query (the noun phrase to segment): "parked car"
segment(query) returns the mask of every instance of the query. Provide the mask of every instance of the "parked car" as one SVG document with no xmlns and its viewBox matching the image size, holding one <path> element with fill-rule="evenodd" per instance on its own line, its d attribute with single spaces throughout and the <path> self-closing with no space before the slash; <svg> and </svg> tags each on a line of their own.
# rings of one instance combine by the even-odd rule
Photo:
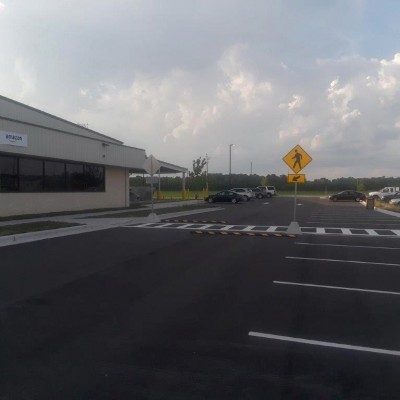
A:
<svg viewBox="0 0 400 400">
<path fill-rule="evenodd" d="M 260 199 L 264 198 L 268 198 L 272 196 L 270 193 L 265 191 L 258 188 L 251 188 L 252 192 L 254 193 L 256 198 Z"/>
<path fill-rule="evenodd" d="M 275 187 L 276 186 L 260 186 L 256 187 L 270 194 L 271 195 L 266 197 L 268 197 L 277 195 L 277 191 Z"/>
<path fill-rule="evenodd" d="M 396 197 L 398 198 L 394 198 L 389 201 L 389 204 L 394 205 L 399 205 L 400 203 L 400 197 Z"/>
<path fill-rule="evenodd" d="M 252 191 L 247 188 L 232 188 L 230 190 L 239 194 L 247 201 L 248 201 L 255 197 L 255 195 Z"/>
<path fill-rule="evenodd" d="M 226 202 L 237 203 L 244 200 L 242 196 L 239 193 L 228 190 L 226 191 L 222 191 L 217 193 L 213 195 L 210 195 L 204 198 L 204 200 L 210 203 L 219 202 Z"/>
<path fill-rule="evenodd" d="M 245 188 L 247 191 L 251 193 L 252 198 L 256 198 L 256 194 L 255 193 L 252 189 L 253 188 Z"/>
<path fill-rule="evenodd" d="M 366 200 L 366 196 L 362 193 L 354 190 L 346 190 L 335 194 L 329 195 L 329 199 L 333 201 L 359 201 Z"/>
<path fill-rule="evenodd" d="M 391 194 L 383 197 L 381 200 L 381 201 L 389 203 L 391 199 L 397 199 L 395 200 L 400 199 L 400 192 L 396 192 L 395 194 Z"/>
</svg>

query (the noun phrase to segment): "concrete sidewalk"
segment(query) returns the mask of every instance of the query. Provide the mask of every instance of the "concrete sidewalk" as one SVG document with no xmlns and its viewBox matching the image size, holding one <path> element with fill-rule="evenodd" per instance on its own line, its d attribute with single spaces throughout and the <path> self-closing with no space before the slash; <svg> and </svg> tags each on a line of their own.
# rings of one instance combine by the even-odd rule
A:
<svg viewBox="0 0 400 400">
<path fill-rule="evenodd" d="M 109 215 L 115 215 L 128 212 L 141 212 L 146 209 L 151 214 L 151 204 L 146 204 L 144 208 L 132 209 L 127 209 L 115 211 L 101 212 L 93 212 L 85 214 L 77 214 L 32 218 L 20 220 L 13 220 L 0 222 L 0 226 L 6 226 L 48 221 L 72 223 L 78 223 L 82 225 L 76 226 L 35 232 L 31 232 L 6 236 L 0 236 L 0 247 L 25 243 L 41 240 L 102 230 L 114 228 L 128 224 L 141 223 L 149 221 L 148 217 L 134 217 L 110 218 Z M 176 218 L 184 216 L 220 210 L 222 208 L 208 208 L 207 204 L 200 200 L 194 200 L 190 201 L 182 201 L 172 202 L 154 203 L 154 211 L 160 219 L 167 218 Z M 199 205 L 204 204 L 204 209 L 196 210 L 191 210 L 169 213 L 168 209 L 181 206 L 190 205 Z"/>
</svg>

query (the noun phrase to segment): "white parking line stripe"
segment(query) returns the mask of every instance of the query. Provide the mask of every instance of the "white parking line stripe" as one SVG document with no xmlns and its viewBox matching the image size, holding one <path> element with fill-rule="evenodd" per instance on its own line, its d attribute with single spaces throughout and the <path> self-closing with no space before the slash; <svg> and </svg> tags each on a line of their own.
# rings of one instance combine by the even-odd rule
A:
<svg viewBox="0 0 400 400">
<path fill-rule="evenodd" d="M 151 225 L 154 223 L 142 223 L 142 224 L 134 226 L 135 227 L 148 227 L 146 226 Z"/>
<path fill-rule="evenodd" d="M 325 234 L 325 228 L 316 228 L 316 233 L 319 234 Z"/>
<path fill-rule="evenodd" d="M 374 236 L 381 236 L 373 229 L 365 229 L 365 230 L 369 235 Z"/>
<path fill-rule="evenodd" d="M 227 225 L 220 229 L 221 231 L 225 231 L 230 229 L 236 225 Z"/>
<path fill-rule="evenodd" d="M 194 225 L 197 225 L 193 223 L 188 223 L 190 224 L 186 224 L 176 227 L 178 229 L 186 229 Z M 200 228 L 195 228 L 198 229 Z"/>
<path fill-rule="evenodd" d="M 341 228 L 343 234 L 347 235 L 351 235 L 352 233 L 350 229 L 348 228 Z"/>
<path fill-rule="evenodd" d="M 278 227 L 276 226 L 271 226 L 265 231 L 268 232 L 275 232 Z"/>
<path fill-rule="evenodd" d="M 213 226 L 215 225 L 213 224 L 207 224 L 202 226 L 198 228 L 195 229 L 203 230 L 208 229 Z"/>
<path fill-rule="evenodd" d="M 360 225 L 365 225 L 365 222 L 351 222 L 348 220 L 339 221 L 332 221 L 324 220 L 320 222 L 315 221 L 311 220 L 308 220 L 307 223 L 312 224 L 316 224 L 320 225 L 325 224 L 331 224 L 335 222 L 335 225 L 345 224 Z M 393 222 L 379 223 L 379 224 L 372 221 L 371 224 L 375 226 L 385 226 L 383 227 L 390 226 L 399 226 L 399 222 Z M 356 228 L 359 229 L 364 229 L 362 228 Z M 385 229 L 383 228 L 378 228 L 381 229 Z"/>
<path fill-rule="evenodd" d="M 296 257 L 287 256 L 284 258 L 291 259 L 305 260 L 316 261 L 337 262 L 344 263 L 368 264 L 373 265 L 396 266 L 399 266 L 400 268 L 400 264 L 383 263 L 371 262 L 362 261 L 348 260 L 329 259 L 315 258 Z"/>
<path fill-rule="evenodd" d="M 400 356 L 400 351 L 398 351 L 383 349 L 367 347 L 350 345 L 330 342 L 318 341 L 292 337 L 284 336 L 254 332 L 250 331 L 248 335 L 254 337 L 276 340 L 306 344 L 318 346 L 337 348 L 349 350 L 359 351 L 390 355 L 396 356 Z"/>
<path fill-rule="evenodd" d="M 273 281 L 273 283 L 285 285 L 301 286 L 310 287 L 341 290 L 354 291 L 373 293 L 383 294 L 398 295 L 400 296 L 400 292 L 383 291 L 377 290 L 361 289 L 357 288 L 341 287 L 333 286 L 321 285 L 302 283 L 291 282 L 279 281 Z"/>
<path fill-rule="evenodd" d="M 400 230 L 392 230 L 392 232 L 396 234 L 398 236 L 400 236 Z"/>
<path fill-rule="evenodd" d="M 244 231 L 250 231 L 254 228 L 256 227 L 254 226 L 248 226 L 245 228 L 241 230 Z"/>
<path fill-rule="evenodd" d="M 300 245 L 317 246 L 339 247 L 354 248 L 366 248 L 377 249 L 396 250 L 400 250 L 400 248 L 398 247 L 391 247 L 373 246 L 353 245 L 332 244 L 309 243 L 299 242 L 295 242 L 296 245 Z"/>
</svg>

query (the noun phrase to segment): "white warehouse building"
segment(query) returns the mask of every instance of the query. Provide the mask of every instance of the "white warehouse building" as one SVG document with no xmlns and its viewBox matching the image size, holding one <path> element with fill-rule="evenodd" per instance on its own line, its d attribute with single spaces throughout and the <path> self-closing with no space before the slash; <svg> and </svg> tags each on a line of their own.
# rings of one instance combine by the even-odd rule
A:
<svg viewBox="0 0 400 400">
<path fill-rule="evenodd" d="M 0 217 L 8 216 L 94 209 L 129 207 L 129 173 L 145 173 L 143 165 L 147 157 L 145 150 L 127 146 L 120 141 L 79 125 L 49 114 L 0 95 Z M 184 187 L 186 168 L 161 161 L 160 173 L 182 173 Z"/>
</svg>

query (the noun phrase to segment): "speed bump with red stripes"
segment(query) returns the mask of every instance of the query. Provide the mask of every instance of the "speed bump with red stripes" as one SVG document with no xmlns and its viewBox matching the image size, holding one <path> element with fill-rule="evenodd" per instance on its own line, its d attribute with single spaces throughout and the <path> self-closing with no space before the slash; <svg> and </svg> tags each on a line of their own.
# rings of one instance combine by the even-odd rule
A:
<svg viewBox="0 0 400 400">
<path fill-rule="evenodd" d="M 203 230 L 194 230 L 190 233 L 199 235 L 220 236 L 236 236 L 259 237 L 264 237 L 287 238 L 295 238 L 298 236 L 294 234 L 280 233 L 274 232 L 276 233 L 256 232 L 249 232 L 227 231 L 223 231 Z"/>
</svg>

